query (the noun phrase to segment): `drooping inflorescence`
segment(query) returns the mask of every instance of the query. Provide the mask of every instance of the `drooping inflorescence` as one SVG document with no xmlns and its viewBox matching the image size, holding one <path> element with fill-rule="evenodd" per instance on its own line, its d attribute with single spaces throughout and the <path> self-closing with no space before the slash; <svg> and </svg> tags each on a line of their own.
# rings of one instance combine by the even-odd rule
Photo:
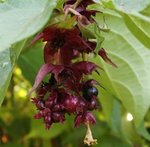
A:
<svg viewBox="0 0 150 147">
<path fill-rule="evenodd" d="M 88 79 L 88 75 L 92 74 L 94 71 L 98 73 L 99 66 L 92 62 L 86 60 L 86 56 L 89 54 L 97 54 L 95 50 L 97 46 L 97 42 L 92 40 L 84 35 L 83 35 L 82 31 L 86 26 L 96 23 L 92 16 L 93 16 L 99 11 L 91 10 L 87 10 L 87 6 L 95 2 L 91 0 L 66 0 L 63 7 L 64 19 L 58 22 L 52 24 L 47 27 L 39 34 L 35 38 L 33 42 L 38 41 L 36 40 L 41 39 L 45 42 L 44 53 L 44 58 L 45 64 L 43 64 L 38 73 L 34 84 L 32 89 L 30 93 L 36 90 L 37 96 L 36 98 L 32 98 L 32 101 L 36 106 L 38 110 L 37 114 L 35 114 L 34 118 L 39 119 L 43 118 L 46 128 L 49 129 L 53 123 L 61 123 L 65 121 L 65 115 L 67 114 L 71 115 L 71 114 L 75 115 L 75 127 L 77 127 L 81 124 L 84 124 L 87 128 L 87 133 L 85 138 L 84 143 L 91 145 L 97 143 L 97 140 L 93 139 L 89 124 L 95 124 L 96 120 L 91 111 L 98 108 L 98 102 L 97 98 L 98 94 L 98 90 L 95 86 L 100 84 L 93 79 Z M 103 47 L 98 53 L 105 61 L 115 66 L 115 65 L 108 57 Z M 45 76 L 49 76 L 49 80 L 45 83 L 43 80 Z"/>
</svg>

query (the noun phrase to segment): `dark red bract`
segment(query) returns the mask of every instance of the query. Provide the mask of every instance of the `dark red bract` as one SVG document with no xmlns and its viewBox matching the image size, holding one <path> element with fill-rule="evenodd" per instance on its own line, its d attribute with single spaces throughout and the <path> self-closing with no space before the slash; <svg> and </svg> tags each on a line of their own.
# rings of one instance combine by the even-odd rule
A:
<svg viewBox="0 0 150 147">
<path fill-rule="evenodd" d="M 114 63 L 112 61 L 107 55 L 106 50 L 105 52 L 104 48 L 101 48 L 98 53 L 100 57 L 102 57 L 103 60 L 108 63 L 115 67 L 116 67 L 118 66 Z"/>
</svg>

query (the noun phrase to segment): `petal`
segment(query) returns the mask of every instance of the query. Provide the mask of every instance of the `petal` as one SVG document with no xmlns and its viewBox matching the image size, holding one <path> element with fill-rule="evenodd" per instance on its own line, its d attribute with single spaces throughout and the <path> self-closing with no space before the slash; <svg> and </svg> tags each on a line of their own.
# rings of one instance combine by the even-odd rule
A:
<svg viewBox="0 0 150 147">
<path fill-rule="evenodd" d="M 84 83 L 85 87 L 91 87 L 96 84 L 96 85 L 100 85 L 99 84 L 96 80 L 92 79 L 89 80 Z"/>
<path fill-rule="evenodd" d="M 85 125 L 86 123 L 95 124 L 96 122 L 96 120 L 92 113 L 88 112 L 86 112 L 83 117 Z"/>
<path fill-rule="evenodd" d="M 52 63 L 54 61 L 55 57 L 55 56 L 57 53 L 57 51 L 55 49 L 51 48 L 51 42 L 47 42 L 44 48 L 44 59 L 45 63 Z"/>
<path fill-rule="evenodd" d="M 65 46 L 64 47 L 60 49 L 60 55 L 62 64 L 67 65 L 69 65 L 70 64 L 72 59 L 74 59 L 79 56 L 79 52 L 71 49 Z"/>
<path fill-rule="evenodd" d="M 100 48 L 100 51 L 98 53 L 102 58 L 104 61 L 110 64 L 115 67 L 117 67 L 117 65 L 111 61 L 111 60 L 107 55 L 106 51 L 102 48 L 101 50 Z"/>
<path fill-rule="evenodd" d="M 79 128 L 79 126 L 82 122 L 83 124 L 82 115 L 78 115 L 76 116 L 74 121 L 76 129 L 78 126 Z"/>
<path fill-rule="evenodd" d="M 95 64 L 91 62 L 83 61 L 75 63 L 74 63 L 72 67 L 79 72 L 83 74 L 90 74 L 95 70 L 97 69 L 95 68 L 101 68 Z"/>
<path fill-rule="evenodd" d="M 67 112 L 71 113 L 75 113 L 76 111 L 77 106 L 78 104 L 79 98 L 75 96 L 71 95 L 67 95 L 67 96 L 63 98 L 62 96 L 63 100 L 62 104 Z"/>
<path fill-rule="evenodd" d="M 75 118 L 75 122 L 74 120 L 75 124 L 75 127 L 78 127 L 81 123 L 88 124 L 95 124 L 96 122 L 96 120 L 92 113 L 88 112 L 86 112 L 82 115 L 77 115 Z"/>
<path fill-rule="evenodd" d="M 66 40 L 65 47 L 68 49 L 82 51 L 86 51 L 87 49 L 92 51 L 92 49 L 88 43 L 82 38 L 81 37 L 79 33 L 79 30 L 77 29 L 73 29 L 68 31 L 67 31 L 65 36 Z"/>
<path fill-rule="evenodd" d="M 33 86 L 33 87 L 29 93 L 30 94 L 37 88 L 44 78 L 48 73 L 54 73 L 56 75 L 60 73 L 63 69 L 63 67 L 59 65 L 48 64 L 44 64 L 44 66 L 43 64 L 39 71 L 36 77 L 35 82 Z"/>
<path fill-rule="evenodd" d="M 57 28 L 57 27 L 53 25 L 53 26 L 48 27 L 43 30 L 43 41 L 51 41 L 54 39 L 52 38 L 58 37 L 60 33 L 60 29 Z"/>
<path fill-rule="evenodd" d="M 39 33 L 39 35 L 38 33 L 32 41 L 31 40 L 31 44 L 32 46 L 35 42 L 43 37 L 43 33 Z"/>
<path fill-rule="evenodd" d="M 92 87 L 93 85 L 97 85 L 103 88 L 104 89 L 105 89 L 100 83 L 93 79 L 92 79 L 90 80 L 89 80 L 84 83 L 83 82 L 83 87 Z"/>
</svg>

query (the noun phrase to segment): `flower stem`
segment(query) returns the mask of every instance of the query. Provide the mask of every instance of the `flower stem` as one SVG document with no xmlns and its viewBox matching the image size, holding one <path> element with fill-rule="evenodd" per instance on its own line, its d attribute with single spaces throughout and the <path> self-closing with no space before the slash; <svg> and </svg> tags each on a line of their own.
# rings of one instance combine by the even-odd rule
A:
<svg viewBox="0 0 150 147">
<path fill-rule="evenodd" d="M 81 16 L 81 14 L 72 8 L 68 8 L 68 13 L 69 11 L 75 15 L 80 16 Z"/>
<path fill-rule="evenodd" d="M 82 53 L 82 60 L 85 61 L 86 61 L 86 54 L 84 53 Z"/>
<path fill-rule="evenodd" d="M 74 3 L 73 8 L 73 9 L 77 9 L 76 8 L 80 3 L 82 0 L 78 0 Z"/>
</svg>

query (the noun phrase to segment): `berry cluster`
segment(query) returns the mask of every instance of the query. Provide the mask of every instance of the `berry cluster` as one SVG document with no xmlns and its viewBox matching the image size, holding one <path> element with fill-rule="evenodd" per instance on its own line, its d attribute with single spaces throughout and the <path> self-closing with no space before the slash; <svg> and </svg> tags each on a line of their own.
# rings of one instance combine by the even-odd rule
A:
<svg viewBox="0 0 150 147">
<path fill-rule="evenodd" d="M 93 139 L 89 124 L 94 124 L 96 121 L 94 117 L 90 111 L 98 108 L 98 103 L 97 99 L 98 91 L 95 85 L 99 85 L 99 83 L 93 79 L 88 79 L 88 75 L 92 74 L 93 71 L 98 72 L 99 66 L 92 62 L 87 61 L 87 56 L 90 54 L 96 54 L 95 50 L 97 45 L 96 41 L 91 40 L 82 34 L 80 28 L 88 25 L 95 22 L 91 16 L 96 14 L 97 11 L 91 10 L 86 10 L 87 6 L 94 3 L 92 0 L 80 1 L 82 0 L 67 0 L 63 7 L 64 9 L 64 16 L 65 20 L 55 24 L 53 24 L 44 29 L 41 33 L 37 35 L 33 42 L 41 38 L 46 43 L 44 49 L 44 59 L 45 63 L 40 69 L 35 80 L 33 87 L 30 93 L 36 90 L 37 96 L 36 98 L 32 98 L 32 102 L 37 106 L 38 112 L 34 117 L 37 119 L 43 118 L 46 128 L 49 129 L 53 123 L 64 122 L 65 118 L 65 114 L 71 114 L 75 115 L 75 127 L 78 127 L 82 122 L 87 128 L 87 134 L 84 141 L 86 144 L 91 145 L 96 143 L 96 139 Z M 108 57 L 104 49 L 101 49 L 98 53 L 105 61 L 115 65 Z M 67 28 L 64 27 L 65 22 L 70 22 L 70 20 L 75 22 L 71 27 Z M 48 75 L 50 80 L 47 82 L 43 82 L 44 77 Z"/>
<path fill-rule="evenodd" d="M 43 118 L 44 119 L 45 127 L 49 129 L 52 124 L 52 123 L 63 122 L 65 119 L 65 114 L 72 114 L 76 115 L 75 122 L 75 127 L 78 127 L 80 123 L 85 123 L 90 122 L 88 123 L 94 124 L 95 123 L 95 119 L 94 117 L 89 111 L 93 110 L 97 108 L 98 104 L 96 97 L 98 95 L 98 91 L 96 87 L 92 86 L 91 84 L 94 80 L 90 80 L 88 81 L 82 85 L 81 94 L 82 92 L 83 96 L 81 96 L 77 94 L 73 94 L 65 89 L 58 85 L 55 87 L 57 83 L 53 83 L 53 85 L 51 82 L 47 83 L 42 83 L 42 84 L 37 90 L 37 94 L 38 98 L 32 98 L 32 102 L 35 103 L 36 106 L 39 111 L 34 117 L 37 119 Z"/>
</svg>

